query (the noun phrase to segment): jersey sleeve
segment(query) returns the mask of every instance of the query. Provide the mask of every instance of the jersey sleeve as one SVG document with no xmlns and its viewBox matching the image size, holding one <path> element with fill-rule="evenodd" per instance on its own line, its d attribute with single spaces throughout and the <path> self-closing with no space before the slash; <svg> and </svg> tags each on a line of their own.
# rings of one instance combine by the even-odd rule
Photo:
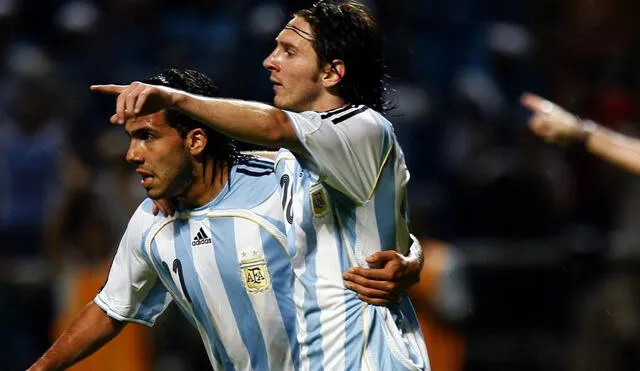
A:
<svg viewBox="0 0 640 371">
<path fill-rule="evenodd" d="M 319 174 L 322 181 L 335 188 L 359 203 L 363 203 L 369 199 L 376 185 L 381 170 L 393 147 L 393 132 L 390 124 L 382 122 L 373 111 L 363 106 L 357 106 L 337 117 L 315 112 L 307 112 L 299 113 L 287 112 L 296 132 L 298 138 L 306 150 L 305 159 L 310 162 Z"/>
<path fill-rule="evenodd" d="M 150 262 L 144 252 L 144 241 L 146 237 L 146 233 L 151 227 L 155 218 L 151 212 L 151 200 L 147 199 L 141 204 L 132 217 L 120 242 L 105 284 L 93 301 L 111 317 L 123 321 L 130 321 L 152 326 L 156 319 L 166 308 L 171 301 L 171 296 L 162 284 Z"/>
</svg>

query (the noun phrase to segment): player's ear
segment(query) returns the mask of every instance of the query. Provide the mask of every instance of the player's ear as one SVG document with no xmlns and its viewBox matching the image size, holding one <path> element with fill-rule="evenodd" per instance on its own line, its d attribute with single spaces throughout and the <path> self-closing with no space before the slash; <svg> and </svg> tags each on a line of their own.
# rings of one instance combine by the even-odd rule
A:
<svg viewBox="0 0 640 371">
<path fill-rule="evenodd" d="M 190 153 L 194 156 L 202 154 L 207 144 L 208 139 L 206 133 L 203 128 L 194 128 L 188 132 L 185 141 L 185 146 Z"/>
<path fill-rule="evenodd" d="M 346 73 L 346 67 L 343 61 L 339 59 L 335 59 L 330 63 L 326 64 L 323 71 L 323 84 L 326 88 L 330 88 L 335 86 L 339 84 L 344 77 Z"/>
</svg>

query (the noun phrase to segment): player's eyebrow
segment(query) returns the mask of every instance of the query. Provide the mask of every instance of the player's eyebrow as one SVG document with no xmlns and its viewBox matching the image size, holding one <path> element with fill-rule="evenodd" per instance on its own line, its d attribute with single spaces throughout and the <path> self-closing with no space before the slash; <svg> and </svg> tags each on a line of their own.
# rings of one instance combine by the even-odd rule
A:
<svg viewBox="0 0 640 371">
<path fill-rule="evenodd" d="M 131 130 L 127 130 L 125 126 L 125 133 L 131 138 L 135 138 L 143 136 L 146 134 L 155 134 L 155 132 L 151 127 L 145 126 L 143 127 L 138 128 Z"/>
<path fill-rule="evenodd" d="M 276 41 L 282 48 L 289 49 L 298 50 L 299 48 L 293 44 L 289 42 L 276 39 Z"/>
</svg>

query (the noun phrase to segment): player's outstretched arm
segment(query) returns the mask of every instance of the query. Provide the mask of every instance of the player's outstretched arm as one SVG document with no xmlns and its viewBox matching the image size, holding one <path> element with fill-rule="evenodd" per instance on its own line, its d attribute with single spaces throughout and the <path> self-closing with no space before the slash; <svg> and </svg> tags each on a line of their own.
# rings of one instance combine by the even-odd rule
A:
<svg viewBox="0 0 640 371">
<path fill-rule="evenodd" d="M 424 261 L 423 251 L 419 242 L 412 236 L 413 242 L 407 257 L 394 250 L 390 250 L 377 252 L 366 258 L 367 262 L 372 266 L 381 268 L 372 268 L 352 267 L 343 276 L 347 288 L 356 292 L 361 300 L 370 304 L 382 306 L 394 303 L 405 293 L 407 289 L 419 281 Z"/>
<path fill-rule="evenodd" d="M 89 302 L 75 318 L 69 327 L 65 330 L 44 355 L 33 364 L 27 371 L 63 370 L 69 367 L 95 352 L 119 333 L 126 323 L 115 320 L 110 317 L 99 307 L 93 302 Z"/>
<path fill-rule="evenodd" d="M 128 85 L 91 85 L 91 91 L 117 96 L 116 103 L 116 112 L 111 118 L 112 124 L 123 124 L 129 119 L 169 108 L 177 109 L 199 120 L 205 124 L 222 133 L 239 140 L 272 148 L 284 147 L 297 152 L 303 151 L 303 147 L 299 142 L 292 124 L 285 112 L 272 106 L 256 102 L 231 99 L 212 98 L 195 95 L 171 88 L 146 84 L 139 82 L 134 82 Z"/>
<path fill-rule="evenodd" d="M 549 142 L 562 142 L 566 140 L 583 140 L 588 151 L 630 172 L 640 175 L 640 140 L 607 129 L 590 120 L 581 120 L 561 107 L 543 98 L 526 92 L 522 97 L 522 105 L 534 113 L 529 120 L 529 126 L 534 133 Z"/>
</svg>

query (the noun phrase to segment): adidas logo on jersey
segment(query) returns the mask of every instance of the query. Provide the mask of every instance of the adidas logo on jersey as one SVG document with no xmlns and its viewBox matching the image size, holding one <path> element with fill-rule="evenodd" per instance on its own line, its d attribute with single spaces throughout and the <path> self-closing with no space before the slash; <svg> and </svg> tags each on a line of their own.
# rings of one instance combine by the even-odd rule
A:
<svg viewBox="0 0 640 371">
<path fill-rule="evenodd" d="M 211 243 L 211 240 L 204 231 L 202 227 L 201 227 L 199 231 L 195 237 L 194 237 L 192 242 L 192 246 L 197 246 L 199 245 Z"/>
</svg>

